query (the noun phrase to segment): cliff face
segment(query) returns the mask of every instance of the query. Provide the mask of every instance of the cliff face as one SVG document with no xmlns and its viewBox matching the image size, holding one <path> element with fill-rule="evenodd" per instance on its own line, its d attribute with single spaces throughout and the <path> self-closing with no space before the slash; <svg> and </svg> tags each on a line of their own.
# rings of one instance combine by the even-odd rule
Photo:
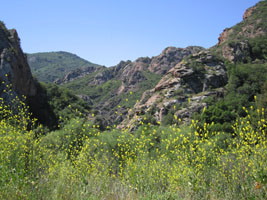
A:
<svg viewBox="0 0 267 200">
<path fill-rule="evenodd" d="M 32 75 L 25 55 L 22 51 L 20 47 L 20 40 L 16 31 L 17 30 L 7 30 L 2 22 L 0 25 L 0 64 L 0 79 L 8 84 L 12 84 L 14 91 L 20 95 L 24 95 L 30 97 L 34 97 L 37 93 L 37 89 L 34 83 Z"/>
<path fill-rule="evenodd" d="M 256 6 L 254 6 L 252 7 L 247 9 L 243 15 L 243 20 L 245 20 L 252 15 L 252 13 L 256 8 Z"/>
<path fill-rule="evenodd" d="M 22 95 L 26 96 L 26 102 L 30 108 L 30 112 L 34 114 L 32 115 L 40 120 L 39 121 L 46 125 L 51 126 L 56 123 L 55 117 L 48 105 L 45 92 L 41 88 L 38 82 L 33 79 L 30 68 L 28 64 L 26 55 L 23 52 L 20 46 L 20 40 L 17 33 L 15 29 L 8 30 L 2 22 L 0 22 L 0 82 L 0 95 L 4 100 L 4 102 L 10 104 L 15 96 L 21 97 Z"/>
</svg>

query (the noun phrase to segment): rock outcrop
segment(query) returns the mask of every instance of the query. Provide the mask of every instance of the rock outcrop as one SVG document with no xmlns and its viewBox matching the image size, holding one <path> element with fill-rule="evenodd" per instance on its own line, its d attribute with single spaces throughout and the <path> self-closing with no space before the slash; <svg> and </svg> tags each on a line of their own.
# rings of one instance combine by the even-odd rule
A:
<svg viewBox="0 0 267 200">
<path fill-rule="evenodd" d="M 250 8 L 246 10 L 243 16 L 243 21 L 234 26 L 230 28 L 226 28 L 219 36 L 217 45 L 213 48 L 222 56 L 228 60 L 234 63 L 239 62 L 247 62 L 246 58 L 251 57 L 251 48 L 248 40 L 259 37 L 265 37 L 267 29 L 265 21 L 267 16 L 266 12 L 267 2 L 263 1 Z"/>
<path fill-rule="evenodd" d="M 1 83 L 3 80 L 7 84 L 12 84 L 14 91 L 20 95 L 24 95 L 30 97 L 37 95 L 37 89 L 34 83 L 32 75 L 25 55 L 22 51 L 20 47 L 20 40 L 17 33 L 15 29 L 9 30 L 6 29 L 3 23 L 1 23 L 0 26 L 0 65 L 0 75 Z"/>
<path fill-rule="evenodd" d="M 119 90 L 119 93 L 123 92 L 127 92 L 134 89 L 136 84 L 137 84 L 147 79 L 142 72 L 147 71 L 157 74 L 161 75 L 165 75 L 169 70 L 185 58 L 190 55 L 198 52 L 205 49 L 197 46 L 189 46 L 191 47 L 184 48 L 168 47 L 162 51 L 163 52 L 159 55 L 151 58 L 147 57 L 143 57 L 139 58 L 133 62 L 127 61 L 128 62 L 123 62 L 116 66 L 111 70 L 108 71 L 113 75 L 111 77 L 122 80 L 122 86 Z M 106 79 L 109 80 L 111 79 Z"/>
<path fill-rule="evenodd" d="M 256 8 L 256 6 L 254 6 L 249 8 L 248 8 L 243 15 L 243 20 L 245 20 L 252 15 L 252 13 Z"/>
<path fill-rule="evenodd" d="M 186 48 L 181 48 L 169 47 L 163 50 L 161 54 L 159 56 L 153 57 L 150 64 L 148 68 L 150 70 L 148 71 L 154 72 L 154 73 L 163 75 L 167 73 L 170 69 L 180 62 L 184 58 L 190 55 L 198 52 L 202 50 L 204 50 L 204 48 L 196 46 L 190 46 Z"/>
<path fill-rule="evenodd" d="M 219 45 L 225 42 L 225 40 L 226 42 L 230 34 L 231 35 L 233 32 L 233 30 L 229 28 L 225 28 L 227 29 L 224 29 L 222 33 L 220 35 L 218 39 L 218 45 Z"/>
<path fill-rule="evenodd" d="M 248 39 L 243 41 L 239 41 L 231 43 L 232 44 L 224 45 L 222 48 L 222 56 L 228 60 L 234 63 L 239 62 L 243 62 L 247 59 L 246 58 L 250 57 L 250 47 Z"/>
</svg>

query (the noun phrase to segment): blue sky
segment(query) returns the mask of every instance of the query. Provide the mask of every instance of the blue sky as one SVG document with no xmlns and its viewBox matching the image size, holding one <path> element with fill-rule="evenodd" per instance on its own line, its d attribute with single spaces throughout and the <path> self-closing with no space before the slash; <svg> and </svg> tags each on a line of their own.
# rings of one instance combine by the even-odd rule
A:
<svg viewBox="0 0 267 200">
<path fill-rule="evenodd" d="M 28 53 L 58 51 L 66 51 L 74 53 L 83 58 L 92 62 L 103 65 L 110 66 L 117 64 L 122 60 L 133 60 L 143 56 L 155 56 L 161 53 L 163 49 L 169 46 L 184 47 L 191 45 L 199 45 L 207 48 L 216 44 L 218 37 L 225 27 L 230 27 L 241 21 L 244 12 L 247 8 L 256 4 L 260 0 L 0 0 L 1 9 L 0 14 L 0 18 L 6 25 L 9 29 L 14 28 L 18 31 L 20 37 L 23 50 Z"/>
</svg>

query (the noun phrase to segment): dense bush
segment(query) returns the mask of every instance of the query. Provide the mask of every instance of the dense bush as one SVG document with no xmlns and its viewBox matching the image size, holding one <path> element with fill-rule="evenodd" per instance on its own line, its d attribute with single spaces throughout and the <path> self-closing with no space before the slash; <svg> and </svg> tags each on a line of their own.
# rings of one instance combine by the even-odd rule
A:
<svg viewBox="0 0 267 200">
<path fill-rule="evenodd" d="M 255 59 L 263 60 L 267 60 L 267 38 L 265 37 L 257 37 L 253 39 L 248 40 L 250 41 L 249 42 L 251 50 L 251 54 L 252 60 L 257 60 Z"/>
</svg>

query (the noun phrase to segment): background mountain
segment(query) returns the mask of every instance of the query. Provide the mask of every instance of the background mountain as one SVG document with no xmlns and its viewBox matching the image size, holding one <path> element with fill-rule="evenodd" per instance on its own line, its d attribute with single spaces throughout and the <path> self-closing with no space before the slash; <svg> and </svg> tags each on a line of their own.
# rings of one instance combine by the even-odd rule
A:
<svg viewBox="0 0 267 200">
<path fill-rule="evenodd" d="M 27 54 L 27 59 L 31 69 L 33 75 L 36 76 L 39 81 L 42 81 L 47 83 L 49 82 L 53 82 L 64 77 L 67 73 L 73 70 L 81 68 L 91 72 L 97 70 L 97 68 L 102 66 L 90 62 L 83 59 L 74 54 L 66 52 L 60 51 L 58 52 L 53 52 L 39 53 Z"/>
</svg>

